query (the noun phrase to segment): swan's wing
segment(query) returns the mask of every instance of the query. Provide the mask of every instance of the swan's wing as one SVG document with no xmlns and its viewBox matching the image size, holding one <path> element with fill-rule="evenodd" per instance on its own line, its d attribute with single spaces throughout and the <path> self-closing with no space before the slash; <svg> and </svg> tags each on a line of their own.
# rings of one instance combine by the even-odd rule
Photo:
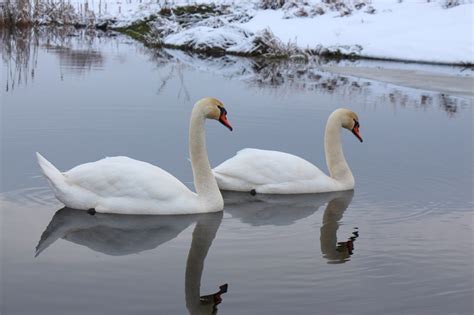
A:
<svg viewBox="0 0 474 315">
<path fill-rule="evenodd" d="M 222 189 L 239 190 L 238 186 L 243 190 L 252 189 L 256 186 L 268 185 L 280 183 L 285 183 L 299 181 L 312 180 L 323 177 L 327 177 L 321 170 L 309 162 L 301 158 L 294 155 L 282 152 L 247 148 L 240 151 L 233 157 L 214 168 L 214 171 L 219 183 L 219 187 Z"/>
<path fill-rule="evenodd" d="M 142 200 L 169 200 L 181 195 L 191 193 L 189 189 L 181 182 L 176 178 L 162 169 L 151 164 L 126 157 L 110 157 L 95 162 L 83 164 L 75 167 L 64 174 L 68 183 L 75 185 L 92 192 L 101 197 L 109 198 L 113 197 L 128 198 L 132 198 Z"/>
</svg>

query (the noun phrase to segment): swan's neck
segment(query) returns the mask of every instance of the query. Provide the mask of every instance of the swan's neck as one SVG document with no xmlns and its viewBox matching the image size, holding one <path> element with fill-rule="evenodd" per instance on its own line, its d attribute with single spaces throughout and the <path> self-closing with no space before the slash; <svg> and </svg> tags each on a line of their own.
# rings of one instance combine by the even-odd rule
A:
<svg viewBox="0 0 474 315">
<path fill-rule="evenodd" d="M 327 166 L 331 177 L 348 188 L 354 188 L 354 177 L 347 163 L 342 149 L 341 136 L 341 121 L 337 114 L 329 117 L 326 127 L 325 134 L 325 153 Z"/>
<path fill-rule="evenodd" d="M 193 171 L 194 183 L 197 194 L 204 211 L 209 212 L 221 210 L 223 206 L 223 199 L 212 171 L 210 165 L 207 152 L 204 125 L 206 119 L 199 107 L 195 107 L 192 112 L 189 133 L 189 146 L 191 162 Z"/>
</svg>

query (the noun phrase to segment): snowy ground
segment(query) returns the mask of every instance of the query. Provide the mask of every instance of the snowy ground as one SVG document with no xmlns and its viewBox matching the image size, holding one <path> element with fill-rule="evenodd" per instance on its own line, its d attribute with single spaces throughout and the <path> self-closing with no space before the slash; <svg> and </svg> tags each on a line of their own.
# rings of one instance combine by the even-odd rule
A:
<svg viewBox="0 0 474 315">
<path fill-rule="evenodd" d="M 400 4 L 395 1 L 385 1 L 374 1 L 377 12 L 373 14 L 368 14 L 361 10 L 347 17 L 338 17 L 337 13 L 327 14 L 313 18 L 303 18 L 283 19 L 283 12 L 270 10 L 259 11 L 253 19 L 241 26 L 246 29 L 254 31 L 269 27 L 275 35 L 284 42 L 293 41 L 300 47 L 314 47 L 319 44 L 325 47 L 346 45 L 351 46 L 361 45 L 360 55 L 366 57 L 429 62 L 452 63 L 474 63 L 473 14 L 474 6 L 470 4 L 462 5 L 448 9 L 443 9 L 438 3 L 422 1 L 410 1 Z"/>
<path fill-rule="evenodd" d="M 278 9 L 262 9 L 260 0 L 199 0 L 195 1 L 183 0 L 69 0 L 80 14 L 84 15 L 86 9 L 91 12 L 97 22 L 109 21 L 112 27 L 124 27 L 143 20 L 152 15 L 156 16 L 151 24 L 151 34 L 147 34 L 146 39 L 152 42 L 185 49 L 217 51 L 238 54 L 257 55 L 282 51 L 289 55 L 308 53 L 318 54 L 331 53 L 347 55 L 352 54 L 368 58 L 434 63 L 457 64 L 474 64 L 474 5 L 473 0 L 340 0 L 287 0 L 285 5 Z M 183 16 L 177 16 L 172 13 L 168 16 L 161 16 L 157 13 L 164 7 L 173 8 L 184 5 L 193 5 L 197 3 L 211 3 L 225 9 L 218 14 L 192 17 L 183 24 Z M 446 8 L 446 4 L 459 1 L 460 5 Z M 337 2 L 344 5 L 333 5 Z"/>
</svg>

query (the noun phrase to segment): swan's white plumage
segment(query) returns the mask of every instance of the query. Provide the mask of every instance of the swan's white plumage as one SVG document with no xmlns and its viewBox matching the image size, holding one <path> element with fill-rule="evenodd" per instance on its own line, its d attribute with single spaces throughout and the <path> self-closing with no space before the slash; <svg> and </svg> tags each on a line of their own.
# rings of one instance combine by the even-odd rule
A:
<svg viewBox="0 0 474 315">
<path fill-rule="evenodd" d="M 216 177 L 219 188 L 223 190 L 244 191 L 249 191 L 254 189 L 259 193 L 291 193 L 296 194 L 300 193 L 323 192 L 341 190 L 337 182 L 323 173 L 319 168 L 304 159 L 294 155 L 278 151 L 264 150 L 247 148 L 240 151 L 233 157 L 227 160 L 218 166 L 213 170 Z"/>
<path fill-rule="evenodd" d="M 297 156 L 282 152 L 256 149 L 245 149 L 240 151 L 233 157 L 216 167 L 213 171 L 220 189 L 235 191 L 249 191 L 254 190 L 258 193 L 275 194 L 289 194 L 316 193 L 349 190 L 354 188 L 355 181 L 344 157 L 342 149 L 340 133 L 341 128 L 352 129 L 357 128 L 356 133 L 362 142 L 358 129 L 358 116 L 353 112 L 346 109 L 336 109 L 328 119 L 325 134 L 325 145 L 326 159 L 331 176 L 327 176 L 317 167 L 311 163 Z"/>
<path fill-rule="evenodd" d="M 62 203 L 77 209 L 88 209 L 93 208 L 97 211 L 105 213 L 109 212 L 133 214 L 176 214 L 191 213 L 196 212 L 197 195 L 172 175 L 160 168 L 148 163 L 121 156 L 105 158 L 95 162 L 82 164 L 64 173 L 60 173 L 56 170 L 61 176 L 55 176 L 55 171 L 51 168 L 52 164 L 38 153 L 38 160 L 43 172 L 51 184 L 56 196 Z M 46 163 L 49 163 L 50 167 L 45 167 Z"/>
<path fill-rule="evenodd" d="M 191 191 L 175 177 L 162 169 L 151 164 L 126 157 L 114 157 L 80 165 L 66 172 L 62 173 L 37 152 L 38 162 L 45 176 L 48 180 L 57 198 L 68 207 L 83 210 L 94 209 L 98 212 L 107 213 L 134 214 L 185 214 L 221 211 L 223 207 L 223 200 L 209 164 L 206 146 L 204 125 L 206 119 L 213 119 L 218 120 L 232 130 L 221 102 L 213 98 L 203 98 L 195 104 L 192 111 L 189 130 L 189 147 L 193 171 L 194 183 L 197 193 Z"/>
</svg>

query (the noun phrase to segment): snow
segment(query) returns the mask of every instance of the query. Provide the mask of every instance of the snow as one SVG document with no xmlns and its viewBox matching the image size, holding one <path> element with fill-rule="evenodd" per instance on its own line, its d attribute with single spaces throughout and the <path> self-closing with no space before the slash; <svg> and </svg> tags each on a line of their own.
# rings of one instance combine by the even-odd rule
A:
<svg viewBox="0 0 474 315">
<path fill-rule="evenodd" d="M 233 48 L 238 45 L 248 41 L 252 34 L 251 32 L 247 32 L 242 28 L 226 25 L 219 28 L 214 28 L 206 26 L 201 26 L 195 27 L 167 36 L 164 42 L 169 45 L 180 46 L 186 46 L 191 47 L 196 50 L 212 49 L 226 51 Z"/>
<path fill-rule="evenodd" d="M 213 17 L 181 28 L 176 21 L 160 22 L 160 30 L 156 35 L 162 43 L 172 46 L 182 46 L 188 49 L 223 51 L 233 53 L 247 53 L 256 51 L 255 38 L 267 30 L 274 35 L 279 46 L 290 43 L 302 51 L 319 51 L 324 50 L 346 54 L 354 53 L 362 57 L 371 58 L 432 63 L 461 64 L 474 64 L 474 38 L 473 30 L 474 4 L 472 0 L 460 0 L 461 5 L 450 8 L 443 7 L 447 0 L 428 1 L 424 0 L 376 0 L 344 0 L 347 5 L 343 10 L 317 0 L 289 0 L 283 8 L 275 10 L 258 9 L 259 0 L 234 1 L 230 0 L 202 0 L 198 1 L 176 0 L 167 2 L 174 6 L 201 3 L 227 4 L 231 6 L 231 17 Z M 86 2 L 98 22 L 112 19 L 115 27 L 129 25 L 160 11 L 165 0 L 132 0 L 108 1 L 70 0 L 77 10 L 83 15 Z M 355 9 L 356 4 L 365 3 L 361 9 Z M 239 15 L 251 16 L 245 19 L 234 18 Z M 304 11 L 306 16 L 296 16 Z"/>
<path fill-rule="evenodd" d="M 325 47 L 345 45 L 353 46 L 358 45 L 364 47 L 360 54 L 364 57 L 442 63 L 474 63 L 473 22 L 473 15 L 474 7 L 471 3 L 448 9 L 444 9 L 437 3 L 414 2 L 400 3 L 385 1 L 380 1 L 375 3 L 378 11 L 375 15 L 359 11 L 349 16 L 337 17 L 335 13 L 330 13 L 312 18 L 303 18 L 283 19 L 284 12 L 280 10 L 270 10 L 258 11 L 252 20 L 240 26 L 252 32 L 268 28 L 280 39 L 284 42 L 292 41 L 302 48 L 314 48 L 319 44 Z"/>
<path fill-rule="evenodd" d="M 120 27 L 129 25 L 136 21 L 142 20 L 160 11 L 162 7 L 165 7 L 170 5 L 174 7 L 195 4 L 208 4 L 212 3 L 221 4 L 230 4 L 234 1 L 224 0 L 199 0 L 197 1 L 181 0 L 113 0 L 68 0 L 75 7 L 77 12 L 84 14 L 86 5 L 88 9 L 93 12 L 98 21 L 109 20 L 115 20 L 116 22 L 115 26 Z M 249 1 L 245 0 L 241 3 L 246 3 Z M 53 0 L 57 2 L 61 0 Z"/>
</svg>

